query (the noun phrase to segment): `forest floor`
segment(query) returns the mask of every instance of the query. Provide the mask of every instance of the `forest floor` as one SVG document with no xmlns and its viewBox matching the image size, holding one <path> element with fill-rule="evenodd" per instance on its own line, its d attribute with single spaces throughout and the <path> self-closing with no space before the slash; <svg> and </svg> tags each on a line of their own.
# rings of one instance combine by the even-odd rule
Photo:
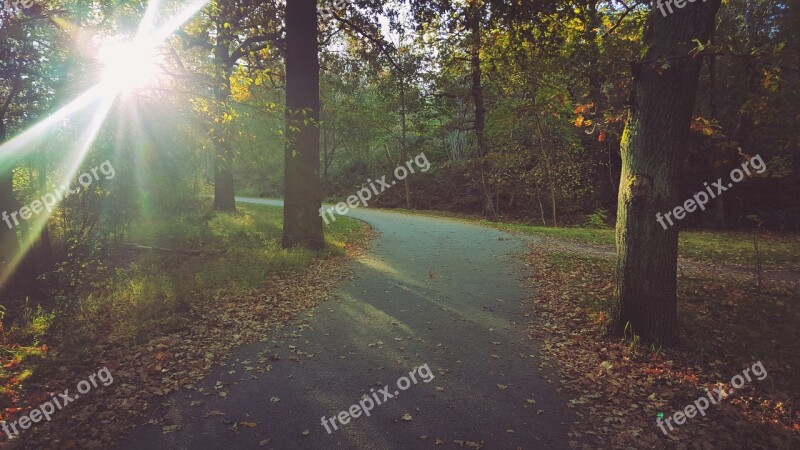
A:
<svg viewBox="0 0 800 450">
<path fill-rule="evenodd" d="M 39 310 L 2 333 L 0 368 L 2 419 L 11 424 L 68 388 L 70 396 L 75 396 L 77 384 L 105 366 L 113 378 L 111 384 L 98 386 L 52 415 L 52 420 L 35 424 L 29 429 L 0 431 L 0 449 L 20 448 L 106 448 L 139 420 L 147 409 L 160 404 L 162 396 L 198 381 L 237 347 L 261 339 L 267 332 L 284 326 L 302 312 L 327 299 L 338 280 L 345 277 L 344 262 L 365 250 L 372 233 L 362 223 L 351 219 L 340 220 L 327 230 L 328 251 L 281 250 L 282 208 L 241 204 L 237 213 L 186 217 L 153 218 L 137 225 L 129 239 L 137 245 L 121 245 L 109 259 L 81 263 L 87 271 L 82 278 L 92 282 L 72 293 L 52 311 Z"/>
<path fill-rule="evenodd" d="M 800 380 L 797 376 L 800 360 L 796 347 L 800 334 L 800 282 L 767 277 L 758 289 L 756 275 L 735 268 L 723 269 L 707 262 L 683 259 L 680 264 L 678 302 L 681 336 L 681 344 L 673 349 L 650 348 L 609 336 L 609 300 L 612 294 L 615 264 L 613 256 L 592 251 L 593 245 L 547 237 L 529 239 L 530 252 L 523 257 L 528 263 L 537 287 L 535 312 L 538 320 L 531 325 L 531 335 L 545 340 L 544 352 L 559 371 L 563 384 L 573 397 L 571 402 L 585 416 L 574 424 L 574 431 L 592 437 L 601 447 L 740 448 L 796 448 L 800 443 Z M 768 374 L 761 382 L 755 379 L 718 404 L 710 407 L 705 417 L 698 416 L 664 434 L 655 423 L 661 413 L 664 420 L 715 388 L 731 389 L 731 378 L 760 361 Z"/>
</svg>

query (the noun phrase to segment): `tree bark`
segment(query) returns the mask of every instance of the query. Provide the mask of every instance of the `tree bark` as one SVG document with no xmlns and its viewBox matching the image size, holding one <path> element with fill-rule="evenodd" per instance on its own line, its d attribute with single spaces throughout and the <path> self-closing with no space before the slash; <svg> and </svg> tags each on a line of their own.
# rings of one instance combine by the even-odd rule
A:
<svg viewBox="0 0 800 450">
<path fill-rule="evenodd" d="M 47 220 L 45 220 L 39 236 L 39 243 L 38 247 L 40 255 L 40 264 L 44 269 L 49 270 L 53 261 L 52 254 L 52 247 L 49 234 L 49 215 Z M 47 156 L 44 150 L 42 150 L 39 155 L 38 182 L 39 192 L 47 192 Z"/>
<path fill-rule="evenodd" d="M 319 122 L 320 112 L 317 9 L 315 0 L 289 0 L 286 6 L 286 132 L 287 142 L 285 152 L 285 193 L 283 246 L 287 248 L 300 245 L 313 249 L 322 249 L 325 245 L 320 213 L 322 198 L 320 175 L 320 135 Z"/>
<path fill-rule="evenodd" d="M 469 10 L 469 27 L 472 34 L 471 39 L 470 54 L 472 81 L 472 93 L 475 110 L 474 126 L 478 149 L 478 164 L 481 187 L 484 198 L 484 213 L 494 219 L 498 216 L 494 204 L 486 179 L 484 158 L 487 152 L 484 138 L 485 126 L 485 108 L 482 83 L 482 74 L 480 53 L 482 40 L 481 34 L 482 30 L 481 22 L 483 9 L 482 4 L 483 0 L 471 0 Z"/>
<path fill-rule="evenodd" d="M 556 192 L 554 178 L 552 174 L 552 168 L 549 155 L 547 150 L 537 110 L 533 112 L 536 114 L 536 123 L 542 151 L 546 174 L 550 188 L 551 200 L 551 208 L 553 223 L 553 227 L 558 227 L 557 216 L 557 209 Z"/>
<path fill-rule="evenodd" d="M 614 310 L 617 331 L 628 336 L 636 335 L 644 342 L 669 346 L 678 343 L 676 286 L 678 235 L 677 224 L 664 229 L 655 218 L 657 213 L 663 214 L 679 205 L 678 192 L 702 59 L 688 56 L 694 46 L 693 39 L 706 43 L 713 31 L 715 18 L 721 0 L 710 0 L 706 2 L 689 3 L 664 18 L 656 7 L 651 11 L 644 35 L 646 50 L 642 61 L 632 64 L 634 83 L 631 108 L 621 144 L 622 170 L 618 201 L 617 234 L 616 238 L 618 258 Z"/>
<path fill-rule="evenodd" d="M 0 225 L 0 264 L 0 287 L 6 287 L 15 288 L 15 279 L 12 272 L 18 268 L 13 266 L 21 248 L 20 242 L 15 229 L 2 221 Z M 4 164 L 0 164 L 0 213 L 6 212 L 10 214 L 19 210 L 21 206 L 15 195 L 13 188 L 13 165 L 10 160 Z M 21 89 L 18 81 L 13 84 L 11 92 L 0 107 L 0 145 L 4 143 L 7 138 L 6 119 L 11 103 Z M 13 220 L 9 219 L 13 226 Z"/>
<path fill-rule="evenodd" d="M 543 205 L 539 191 L 537 189 L 537 198 L 540 210 L 542 225 L 546 227 L 547 225 L 545 218 L 544 206 Z"/>
<path fill-rule="evenodd" d="M 408 160 L 407 139 L 407 122 L 406 99 L 406 94 L 405 73 L 402 72 L 399 74 L 400 78 L 400 89 L 401 111 L 401 160 L 398 165 L 404 164 Z M 411 192 L 409 182 L 409 176 L 404 179 L 404 184 L 406 203 L 406 208 L 412 209 Z"/>
<path fill-rule="evenodd" d="M 0 213 L 5 212 L 9 214 L 19 210 L 20 205 L 14 194 L 13 187 L 13 166 L 7 168 L 3 167 L 0 173 Z M 8 264 L 12 262 L 20 249 L 18 238 L 13 228 L 9 228 L 5 222 L 0 222 L 0 261 Z M 0 117 L 0 143 L 4 143 L 6 139 L 6 133 L 4 120 Z M 10 270 L 11 266 L 7 265 L 3 270 Z M 9 219 L 12 225 L 14 224 L 13 220 Z"/>
<path fill-rule="evenodd" d="M 216 131 L 212 135 L 215 147 L 214 175 L 215 179 L 214 209 L 218 211 L 232 212 L 236 210 L 233 171 L 233 153 L 230 137 L 226 130 L 227 126 L 222 117 L 226 110 L 226 106 L 230 92 L 230 85 L 231 67 L 229 62 L 230 38 L 228 30 L 224 28 L 224 23 L 217 23 L 217 40 L 214 50 L 215 75 L 214 77 L 215 85 L 216 115 L 220 122 L 213 125 Z"/>
<path fill-rule="evenodd" d="M 598 0 L 588 0 L 585 7 L 586 12 L 584 20 L 585 27 L 584 34 L 584 39 L 586 47 L 586 75 L 588 87 L 588 97 L 593 106 L 587 115 L 601 132 L 609 127 L 604 121 L 604 115 L 608 106 L 605 95 L 602 90 L 606 77 L 603 72 L 603 66 L 598 62 L 602 60 L 602 56 L 600 40 L 603 33 L 601 14 L 598 10 Z M 612 139 L 607 139 L 603 142 L 599 142 L 597 133 L 583 134 L 582 139 L 584 146 L 590 149 L 590 154 L 597 165 L 597 181 L 608 180 L 608 186 L 598 183 L 598 200 L 604 205 L 609 204 L 617 198 L 618 191 L 617 180 L 619 175 L 615 169 L 620 165 L 620 155 L 611 144 Z M 603 176 L 607 174 L 607 178 Z"/>
<path fill-rule="evenodd" d="M 323 198 L 327 196 L 331 191 L 329 184 L 329 172 L 336 152 L 338 148 L 338 135 L 336 126 L 336 113 L 332 111 L 321 126 L 321 136 L 322 148 L 321 146 L 322 156 L 321 160 L 322 167 L 321 182 L 323 194 Z"/>
</svg>

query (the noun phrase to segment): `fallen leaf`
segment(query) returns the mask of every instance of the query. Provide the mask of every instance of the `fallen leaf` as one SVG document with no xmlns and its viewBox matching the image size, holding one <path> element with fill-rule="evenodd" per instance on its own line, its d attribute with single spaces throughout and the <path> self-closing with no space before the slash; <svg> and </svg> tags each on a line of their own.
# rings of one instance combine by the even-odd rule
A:
<svg viewBox="0 0 800 450">
<path fill-rule="evenodd" d="M 162 429 L 162 434 L 168 434 L 176 431 L 180 429 L 182 427 L 179 425 L 171 425 L 169 426 L 163 426 Z"/>
</svg>

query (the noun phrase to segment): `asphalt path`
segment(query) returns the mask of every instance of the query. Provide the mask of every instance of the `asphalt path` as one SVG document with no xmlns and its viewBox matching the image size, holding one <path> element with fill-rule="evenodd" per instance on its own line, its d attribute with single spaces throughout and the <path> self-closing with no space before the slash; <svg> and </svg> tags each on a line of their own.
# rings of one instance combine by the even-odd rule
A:
<svg viewBox="0 0 800 450">
<path fill-rule="evenodd" d="M 164 406 L 151 413 L 154 424 L 137 427 L 119 443 L 118 449 L 406 449 L 429 448 L 537 449 L 567 448 L 568 423 L 573 419 L 565 397 L 555 391 L 559 383 L 552 373 L 541 370 L 537 344 L 525 332 L 535 312 L 528 300 L 532 294 L 522 263 L 515 255 L 526 250 L 522 241 L 504 232 L 447 219 L 358 208 L 348 215 L 366 222 L 380 233 L 367 254 L 352 262 L 354 276 L 341 282 L 337 298 L 301 315 L 295 323 L 258 342 L 237 348 L 224 366 L 217 367 L 201 382 L 164 398 Z M 336 417 L 335 430 L 329 419 L 362 402 L 364 406 L 352 409 L 357 418 Z M 281 201 L 239 198 L 239 202 L 282 206 Z M 172 431 L 164 433 L 164 423 L 172 424 Z"/>
</svg>

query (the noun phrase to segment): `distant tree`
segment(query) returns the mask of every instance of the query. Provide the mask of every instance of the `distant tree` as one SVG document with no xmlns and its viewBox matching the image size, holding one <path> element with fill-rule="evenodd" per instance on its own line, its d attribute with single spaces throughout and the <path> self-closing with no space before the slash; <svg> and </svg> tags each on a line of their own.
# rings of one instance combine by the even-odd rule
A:
<svg viewBox="0 0 800 450">
<path fill-rule="evenodd" d="M 26 12 L 0 9 L 0 42 L 4 43 L 0 50 L 0 145 L 5 143 L 50 107 L 53 100 L 54 86 L 62 86 L 64 77 L 54 72 L 61 64 L 61 48 L 57 45 L 41 45 L 54 39 L 54 31 L 43 15 L 31 16 L 32 9 Z M 3 220 L 0 224 L 0 262 L 8 263 L 28 249 L 21 243 L 40 244 L 41 258 L 48 257 L 50 243 L 46 227 L 34 237 L 24 237 L 30 230 L 25 225 L 10 227 Z M 10 152 L 0 153 L 0 213 L 14 213 L 22 206 L 20 193 L 15 189 L 14 174 L 24 163 L 24 155 Z M 29 253 L 19 261 L 17 267 L 6 266 L 0 270 L 0 280 L 8 278 L 9 282 L 24 290 L 32 288 L 36 278 L 35 255 Z M 45 182 L 44 155 L 39 153 L 38 181 Z M 16 275 L 9 278 L 7 271 L 15 270 Z"/>
<path fill-rule="evenodd" d="M 212 63 L 210 74 L 182 73 L 186 78 L 209 81 L 214 95 L 214 107 L 208 108 L 210 114 L 209 133 L 215 147 L 214 172 L 214 209 L 221 211 L 235 211 L 234 173 L 233 169 L 235 152 L 233 147 L 234 135 L 231 129 L 232 111 L 229 103 L 231 95 L 231 78 L 235 67 L 246 61 L 249 68 L 256 68 L 262 65 L 261 51 L 270 47 L 281 48 L 283 39 L 279 11 L 275 2 L 259 2 L 251 0 L 236 0 L 232 1 L 214 1 L 204 12 L 204 16 L 177 33 L 183 38 L 188 50 L 196 47 L 205 50 Z"/>
</svg>

